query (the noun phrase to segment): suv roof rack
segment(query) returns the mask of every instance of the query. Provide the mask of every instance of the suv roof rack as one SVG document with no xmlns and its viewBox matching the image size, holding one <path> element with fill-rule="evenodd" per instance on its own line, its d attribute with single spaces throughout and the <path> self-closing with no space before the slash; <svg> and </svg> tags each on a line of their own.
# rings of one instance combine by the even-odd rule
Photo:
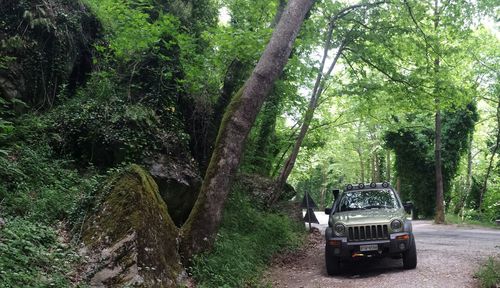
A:
<svg viewBox="0 0 500 288">
<path fill-rule="evenodd" d="M 392 187 L 389 182 L 373 182 L 369 183 L 364 183 L 352 184 L 348 184 L 347 183 L 345 191 L 354 190 L 359 190 L 372 188 L 392 188 Z"/>
</svg>

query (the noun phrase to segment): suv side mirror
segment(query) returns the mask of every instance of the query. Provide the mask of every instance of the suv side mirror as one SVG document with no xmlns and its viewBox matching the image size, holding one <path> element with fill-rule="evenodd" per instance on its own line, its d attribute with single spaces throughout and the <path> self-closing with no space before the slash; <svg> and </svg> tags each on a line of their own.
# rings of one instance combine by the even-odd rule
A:
<svg viewBox="0 0 500 288">
<path fill-rule="evenodd" d="M 332 191 L 334 198 L 335 201 L 337 199 L 340 192 L 340 190 L 338 189 L 333 189 Z"/>
<path fill-rule="evenodd" d="M 332 210 L 332 208 L 325 208 L 325 214 L 330 215 Z"/>
<path fill-rule="evenodd" d="M 403 206 L 405 211 L 409 214 L 411 214 L 411 212 L 413 209 L 414 208 L 413 203 L 408 201 L 409 202 L 404 203 Z"/>
</svg>

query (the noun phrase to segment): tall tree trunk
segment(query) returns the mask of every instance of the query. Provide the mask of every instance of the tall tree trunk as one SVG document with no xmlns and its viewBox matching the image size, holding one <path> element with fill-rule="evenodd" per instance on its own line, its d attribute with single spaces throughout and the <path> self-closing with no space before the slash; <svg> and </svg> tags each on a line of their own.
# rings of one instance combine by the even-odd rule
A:
<svg viewBox="0 0 500 288">
<path fill-rule="evenodd" d="M 332 72 L 345 46 L 345 42 L 342 42 L 337 52 L 333 61 L 328 70 L 324 75 L 323 71 L 330 47 L 334 26 L 334 22 L 331 20 L 324 44 L 324 49 L 322 61 L 320 65 L 319 70 L 308 106 L 300 131 L 290 155 L 285 162 L 280 174 L 276 180 L 278 191 L 283 188 L 295 164 L 300 148 L 308 130 L 318 104 L 318 100 L 322 93 L 324 88 L 324 78 L 329 76 Z M 273 197 L 273 203 L 279 196 L 279 192 L 277 192 L 275 197 Z"/>
<path fill-rule="evenodd" d="M 181 229 L 181 253 L 186 263 L 194 254 L 211 249 L 215 240 L 216 233 L 220 225 L 223 207 L 229 191 L 232 178 L 239 164 L 245 141 L 259 111 L 274 82 L 280 75 L 288 59 L 293 45 L 305 16 L 313 4 L 315 0 L 290 0 L 265 50 L 250 77 L 231 101 L 221 123 L 213 154 L 210 162 L 197 200 L 186 222 Z"/>
<path fill-rule="evenodd" d="M 435 116 L 435 163 L 436 185 L 436 209 L 435 220 L 436 224 L 440 224 L 444 223 L 445 219 L 444 212 L 444 203 L 443 205 L 444 200 L 443 181 L 442 173 L 441 144 L 441 116 L 439 106 L 437 103 L 438 107 Z"/>
<path fill-rule="evenodd" d="M 473 133 L 468 134 L 467 145 L 467 173 L 465 186 L 464 193 L 459 201 L 460 201 L 455 210 L 455 214 L 459 213 L 463 221 L 463 211 L 467 202 L 467 200 L 471 191 L 472 185 L 472 149 Z"/>
<path fill-rule="evenodd" d="M 434 62 L 434 68 L 436 80 L 435 95 L 435 103 L 436 107 L 435 118 L 435 167 L 436 189 L 436 199 L 435 222 L 437 224 L 441 224 L 445 222 L 444 207 L 444 194 L 443 181 L 442 168 L 441 145 L 441 123 L 440 98 L 440 81 L 439 77 L 440 62 L 439 55 L 436 55 Z M 434 25 L 435 33 L 438 34 L 439 22 L 439 0 L 435 0 L 434 4 Z"/>
<path fill-rule="evenodd" d="M 386 180 L 387 182 L 391 182 L 391 153 L 389 149 L 386 152 Z"/>
<path fill-rule="evenodd" d="M 403 195 L 401 193 L 401 179 L 402 178 L 398 177 L 396 179 L 396 190 L 398 191 L 399 195 Z"/>
<path fill-rule="evenodd" d="M 247 79 L 251 71 L 252 66 L 250 61 L 242 61 L 236 58 L 231 61 L 228 67 L 225 74 L 222 88 L 220 92 L 220 95 L 214 106 L 208 135 L 204 142 L 194 144 L 198 149 L 201 154 L 197 159 L 203 176 L 207 169 L 213 149 L 213 143 L 215 142 L 218 132 L 225 110 L 229 104 L 233 96 L 244 83 L 245 79 Z"/>
<path fill-rule="evenodd" d="M 249 60 L 243 61 L 235 57 L 228 67 L 224 79 L 224 81 L 220 96 L 215 105 L 210 130 L 213 134 L 209 135 L 208 140 L 203 143 L 206 151 L 204 152 L 212 153 L 213 151 L 212 143 L 214 143 L 216 139 L 224 113 L 233 96 L 244 83 L 244 82 L 248 77 L 251 71 L 251 63 L 254 62 Z M 280 0 L 275 16 L 269 28 L 274 29 L 279 21 L 286 5 L 286 1 Z M 200 168 L 204 173 L 208 165 L 209 158 L 205 155 L 200 162 Z"/>
<path fill-rule="evenodd" d="M 295 144 L 276 181 L 278 191 L 274 196 L 272 202 L 278 199 L 281 190 L 285 184 L 293 168 L 301 146 L 307 132 L 317 106 L 318 100 L 322 93 L 324 88 L 324 78 L 327 78 L 332 72 L 346 45 L 347 39 L 344 39 L 340 45 L 334 58 L 327 72 L 323 75 L 324 66 L 327 59 L 333 32 L 335 25 L 335 21 L 347 15 L 353 10 L 364 6 L 368 7 L 380 5 L 385 2 L 370 3 L 363 3 L 350 6 L 341 10 L 330 19 L 329 28 L 325 39 L 323 56 L 311 97 L 308 108 L 305 114 L 301 129 L 297 138 Z"/>
<path fill-rule="evenodd" d="M 359 148 L 357 150 L 356 148 L 357 155 L 358 153 L 360 168 L 360 176 L 361 178 L 360 180 L 363 184 L 365 181 L 365 167 L 364 162 L 363 155 L 361 147 L 357 147 Z M 361 146 L 361 144 L 359 145 Z"/>
<path fill-rule="evenodd" d="M 491 154 L 486 174 L 480 193 L 479 204 L 479 211 L 482 211 L 483 202 L 485 193 L 486 193 L 487 189 L 488 180 L 493 166 L 494 160 L 500 145 L 500 97 L 499 95 L 498 99 L 496 115 L 497 125 L 496 142 Z"/>
</svg>

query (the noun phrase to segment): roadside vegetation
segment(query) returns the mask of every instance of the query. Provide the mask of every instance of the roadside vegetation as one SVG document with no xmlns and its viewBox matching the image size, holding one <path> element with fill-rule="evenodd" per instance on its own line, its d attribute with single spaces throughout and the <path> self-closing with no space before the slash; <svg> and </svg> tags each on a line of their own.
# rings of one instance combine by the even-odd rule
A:
<svg viewBox="0 0 500 288">
<path fill-rule="evenodd" d="M 466 217 L 462 218 L 458 215 L 452 214 L 447 214 L 446 217 L 448 223 L 462 225 L 475 225 L 480 226 L 497 229 L 500 229 L 500 225 L 499 225 L 494 222 L 486 220 L 478 220 L 479 217 L 475 218 L 471 217 Z"/>
<path fill-rule="evenodd" d="M 500 284 L 500 258 L 490 257 L 484 264 L 476 273 L 475 275 L 479 280 L 482 288 L 497 288 Z"/>
<path fill-rule="evenodd" d="M 228 200 L 224 213 L 223 221 L 214 248 L 210 253 L 198 255 L 194 260 L 191 272 L 199 287 L 256 287 L 262 284 L 261 274 L 265 271 L 270 259 L 274 254 L 294 250 L 301 246 L 305 239 L 304 227 L 302 223 L 291 220 L 289 215 L 270 211 L 266 211 L 247 195 L 243 193 L 241 188 L 236 185 Z"/>
</svg>

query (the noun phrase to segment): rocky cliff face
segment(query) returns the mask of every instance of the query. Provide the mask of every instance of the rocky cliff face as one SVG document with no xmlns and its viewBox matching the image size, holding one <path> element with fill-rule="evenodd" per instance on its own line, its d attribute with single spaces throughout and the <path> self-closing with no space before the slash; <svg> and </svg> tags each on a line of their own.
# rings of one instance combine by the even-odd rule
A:
<svg viewBox="0 0 500 288">
<path fill-rule="evenodd" d="M 0 97 L 10 100 L 19 100 L 35 108 L 49 107 L 57 100 L 56 95 L 63 89 L 73 89 L 85 80 L 86 75 L 90 72 L 92 64 L 92 45 L 97 36 L 99 29 L 99 24 L 85 6 L 79 1 L 47 0 L 37 0 L 33 1 L 0 1 Z M 22 109 L 22 105 L 16 105 L 18 110 Z"/>
</svg>

